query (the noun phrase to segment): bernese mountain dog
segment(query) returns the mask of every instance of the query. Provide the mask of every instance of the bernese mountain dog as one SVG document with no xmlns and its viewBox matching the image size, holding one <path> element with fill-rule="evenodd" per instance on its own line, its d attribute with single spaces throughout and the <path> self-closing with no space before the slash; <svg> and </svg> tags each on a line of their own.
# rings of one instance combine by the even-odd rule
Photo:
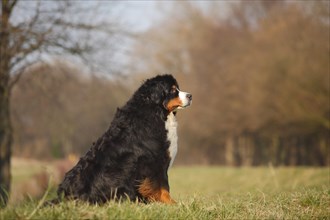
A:
<svg viewBox="0 0 330 220">
<path fill-rule="evenodd" d="M 192 102 L 192 95 L 188 93 L 180 91 L 179 86 L 175 78 L 171 75 L 158 75 L 156 77 L 146 80 L 127 103 L 122 108 L 118 108 L 113 120 L 107 131 L 94 143 L 90 149 L 65 176 L 63 181 L 59 186 L 57 191 L 59 200 L 66 199 L 70 199 L 87 201 L 93 203 L 103 203 L 112 199 L 116 200 L 128 198 L 132 201 L 151 202 L 155 201 L 169 204 L 176 203 L 170 196 L 170 190 L 168 178 L 168 170 L 173 163 L 177 152 L 177 131 L 176 110 L 188 107 Z"/>
</svg>

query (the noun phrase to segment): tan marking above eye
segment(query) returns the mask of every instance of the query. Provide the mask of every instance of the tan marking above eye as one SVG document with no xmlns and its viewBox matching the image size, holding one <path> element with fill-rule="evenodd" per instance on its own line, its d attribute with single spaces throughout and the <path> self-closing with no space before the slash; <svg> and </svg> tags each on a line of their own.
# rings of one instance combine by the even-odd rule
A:
<svg viewBox="0 0 330 220">
<path fill-rule="evenodd" d="M 173 93 L 177 91 L 177 88 L 174 84 L 171 89 L 171 93 L 172 91 Z"/>
</svg>

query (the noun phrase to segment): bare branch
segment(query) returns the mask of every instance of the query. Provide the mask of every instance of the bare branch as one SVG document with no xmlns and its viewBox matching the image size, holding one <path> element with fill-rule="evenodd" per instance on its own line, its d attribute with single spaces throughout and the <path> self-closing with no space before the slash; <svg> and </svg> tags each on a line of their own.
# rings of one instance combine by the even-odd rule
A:
<svg viewBox="0 0 330 220">
<path fill-rule="evenodd" d="M 39 60 L 34 60 L 36 61 L 29 62 L 25 65 L 15 71 L 15 72 L 11 78 L 10 83 L 9 81 L 9 86 L 10 90 L 12 89 L 14 85 L 18 82 L 25 71 L 31 66 L 36 63 L 42 62 Z"/>
<path fill-rule="evenodd" d="M 10 58 L 9 64 L 11 74 L 16 75 L 11 82 L 11 86 L 17 82 L 20 77 L 20 73 L 24 65 L 30 65 L 31 59 L 36 59 L 36 54 L 71 55 L 78 58 L 85 63 L 91 64 L 90 54 L 97 53 L 104 48 L 105 44 L 99 45 L 95 43 L 95 39 L 102 39 L 106 40 L 107 46 L 111 46 L 111 41 L 116 36 L 120 34 L 127 34 L 120 29 L 116 24 L 103 21 L 97 21 L 85 18 L 79 19 L 72 19 L 71 14 L 78 10 L 78 14 L 90 12 L 90 8 L 77 8 L 78 5 L 71 2 L 54 2 L 47 4 L 42 1 L 37 1 L 34 6 L 34 12 L 31 17 L 25 20 L 19 21 L 15 24 L 10 24 L 9 30 L 11 36 L 6 53 Z M 26 6 L 17 4 L 20 7 Z M 26 8 L 20 8 L 22 11 Z"/>
<path fill-rule="evenodd" d="M 17 2 L 17 0 L 11 0 L 13 1 L 9 1 L 9 5 L 8 6 L 10 11 L 12 11 Z"/>
<path fill-rule="evenodd" d="M 12 68 L 16 65 L 23 60 L 30 54 L 40 49 L 44 44 L 46 40 L 47 35 L 51 32 L 51 27 L 50 29 L 43 33 L 30 33 L 25 35 L 29 36 L 34 39 L 34 42 L 29 44 L 28 44 L 25 42 L 21 42 L 21 46 L 15 50 L 13 49 L 10 51 L 12 56 L 12 60 L 11 64 L 10 64 Z M 25 48 L 22 47 L 24 46 Z"/>
</svg>

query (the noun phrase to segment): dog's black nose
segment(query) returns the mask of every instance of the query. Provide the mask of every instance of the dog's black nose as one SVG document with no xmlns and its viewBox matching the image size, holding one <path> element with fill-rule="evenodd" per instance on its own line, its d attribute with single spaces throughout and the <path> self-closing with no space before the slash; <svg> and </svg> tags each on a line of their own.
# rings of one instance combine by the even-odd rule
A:
<svg viewBox="0 0 330 220">
<path fill-rule="evenodd" d="M 185 96 L 190 100 L 192 100 L 192 94 L 189 94 L 189 93 Z"/>
</svg>

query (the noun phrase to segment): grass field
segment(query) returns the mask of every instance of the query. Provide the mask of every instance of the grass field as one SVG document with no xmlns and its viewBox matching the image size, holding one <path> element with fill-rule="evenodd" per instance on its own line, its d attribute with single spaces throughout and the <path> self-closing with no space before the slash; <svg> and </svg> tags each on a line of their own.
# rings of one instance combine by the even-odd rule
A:
<svg viewBox="0 0 330 220">
<path fill-rule="evenodd" d="M 55 207 L 38 208 L 48 198 L 35 200 L 31 199 L 18 205 L 10 205 L 5 209 L 0 211 L 0 219 L 330 219 L 330 195 L 329 168 L 274 168 L 270 167 L 254 168 L 201 167 L 174 167 L 169 174 L 172 196 L 178 203 L 174 205 L 165 205 L 157 203 L 149 204 L 138 204 L 134 202 L 123 202 L 119 203 L 111 202 L 101 206 L 71 201 L 60 204 Z"/>
</svg>

